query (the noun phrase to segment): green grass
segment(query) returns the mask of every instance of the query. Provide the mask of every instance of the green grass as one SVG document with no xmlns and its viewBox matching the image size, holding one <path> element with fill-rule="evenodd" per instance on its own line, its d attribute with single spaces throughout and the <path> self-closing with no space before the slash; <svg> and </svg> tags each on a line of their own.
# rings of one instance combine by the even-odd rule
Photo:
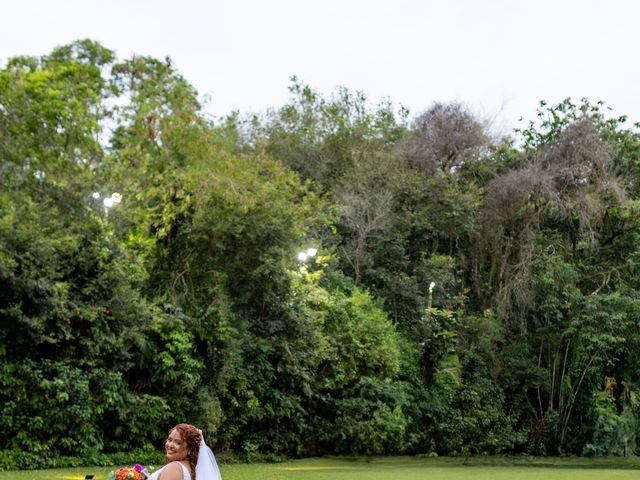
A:
<svg viewBox="0 0 640 480">
<path fill-rule="evenodd" d="M 452 480 L 556 480 L 579 479 L 620 480 L 640 478 L 640 458 L 614 458 L 594 459 L 572 458 L 494 457 L 451 458 L 402 457 L 384 457 L 360 458 L 316 458 L 269 464 L 228 464 L 221 467 L 223 480 Z M 83 480 L 87 473 L 95 474 L 95 480 L 107 480 L 110 468 L 99 467 L 32 471 L 20 471 L 0 472 L 0 480 Z"/>
</svg>

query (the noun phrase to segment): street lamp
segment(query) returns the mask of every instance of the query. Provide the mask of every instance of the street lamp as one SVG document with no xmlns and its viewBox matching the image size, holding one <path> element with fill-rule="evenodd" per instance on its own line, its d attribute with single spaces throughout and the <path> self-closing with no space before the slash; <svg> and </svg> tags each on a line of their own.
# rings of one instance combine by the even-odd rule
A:
<svg viewBox="0 0 640 480">
<path fill-rule="evenodd" d="M 105 222 L 108 221 L 108 210 L 114 206 L 120 203 L 122 199 L 122 194 L 115 192 L 110 196 L 103 199 L 103 204 L 105 215 Z M 101 198 L 101 193 L 96 191 L 92 193 L 92 198 L 96 200 Z"/>
<path fill-rule="evenodd" d="M 428 294 L 428 304 L 427 313 L 429 316 L 432 303 L 432 296 L 433 288 L 435 287 L 436 283 L 432 281 L 429 285 Z"/>
<path fill-rule="evenodd" d="M 314 257 L 317 253 L 317 249 L 315 248 L 308 248 L 307 250 L 302 252 L 298 253 L 297 257 L 299 261 L 304 263 L 305 262 L 309 259 Z"/>
<path fill-rule="evenodd" d="M 115 205 L 120 203 L 122 199 L 122 195 L 116 192 L 111 195 L 111 196 L 104 199 L 103 202 L 105 209 L 111 208 Z"/>
</svg>

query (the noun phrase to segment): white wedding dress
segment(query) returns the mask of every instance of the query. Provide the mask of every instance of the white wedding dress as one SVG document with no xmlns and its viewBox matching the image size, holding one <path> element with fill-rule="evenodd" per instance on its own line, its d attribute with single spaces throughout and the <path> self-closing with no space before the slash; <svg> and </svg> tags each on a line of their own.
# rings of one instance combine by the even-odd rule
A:
<svg viewBox="0 0 640 480">
<path fill-rule="evenodd" d="M 222 480 L 218 466 L 214 455 L 210 448 L 206 444 L 202 435 L 202 432 L 200 432 L 202 438 L 196 468 L 196 480 Z M 183 480 L 192 480 L 188 469 L 181 463 L 180 464 L 183 470 Z M 157 480 L 165 466 L 147 478 L 149 480 Z"/>
<path fill-rule="evenodd" d="M 177 462 L 182 468 L 183 473 L 182 478 L 182 480 L 192 480 L 189 471 L 182 463 L 178 462 Z M 149 476 L 147 480 L 158 480 L 159 477 L 161 473 L 169 464 L 168 464 L 163 467 Z"/>
</svg>

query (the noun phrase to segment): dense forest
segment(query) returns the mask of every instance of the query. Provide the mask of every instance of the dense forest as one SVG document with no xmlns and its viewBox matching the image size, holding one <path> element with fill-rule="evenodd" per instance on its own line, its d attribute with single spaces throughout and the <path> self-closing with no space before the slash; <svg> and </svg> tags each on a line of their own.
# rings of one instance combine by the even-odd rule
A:
<svg viewBox="0 0 640 480">
<path fill-rule="evenodd" d="M 200 425 L 216 452 L 230 452 L 248 459 L 322 455 L 441 454 L 623 455 L 635 452 L 640 413 L 640 127 L 613 115 L 603 102 L 565 100 L 557 105 L 541 104 L 534 121 L 506 135 L 495 134 L 490 124 L 461 103 L 435 103 L 414 114 L 389 102 L 371 105 L 363 93 L 338 88 L 329 98 L 293 77 L 288 103 L 263 113 L 237 112 L 216 120 L 207 116 L 195 90 L 169 60 L 137 56 L 123 61 L 96 42 L 85 40 L 57 48 L 43 57 L 12 57 L 0 73 L 0 460 L 158 449 L 169 427 L 183 420 Z M 318 252 L 304 261 L 297 254 L 311 247 Z"/>
</svg>

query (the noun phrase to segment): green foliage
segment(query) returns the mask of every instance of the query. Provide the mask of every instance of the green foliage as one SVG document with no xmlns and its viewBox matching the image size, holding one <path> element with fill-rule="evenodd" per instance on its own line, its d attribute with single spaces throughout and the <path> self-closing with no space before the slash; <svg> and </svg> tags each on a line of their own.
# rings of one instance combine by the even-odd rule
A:
<svg viewBox="0 0 640 480">
<path fill-rule="evenodd" d="M 332 291 L 324 305 L 316 305 L 315 308 L 324 308 L 322 323 L 326 337 L 326 346 L 321 353 L 320 376 L 320 386 L 327 389 L 340 390 L 357 382 L 359 378 L 371 376 L 392 377 L 397 373 L 399 366 L 399 349 L 397 344 L 396 335 L 384 313 L 374 304 L 371 297 L 355 287 L 348 296 L 339 291 Z"/>
<path fill-rule="evenodd" d="M 327 425 L 319 432 L 320 440 L 327 450 L 330 444 L 335 453 L 342 454 L 377 455 L 387 453 L 399 453 L 405 449 L 404 439 L 408 421 L 405 412 L 408 407 L 406 394 L 402 385 L 386 380 L 380 380 L 362 376 L 354 386 L 346 390 L 340 397 L 328 402 L 335 412 L 335 417 L 331 419 L 331 426 Z"/>
<path fill-rule="evenodd" d="M 593 441 L 585 446 L 583 454 L 587 456 L 626 456 L 632 453 L 635 447 L 636 418 L 633 414 L 630 406 L 623 406 L 622 412 L 618 413 L 615 399 L 610 392 L 594 392 L 594 414 L 596 418 Z"/>
<path fill-rule="evenodd" d="M 345 88 L 339 88 L 331 98 L 326 99 L 293 76 L 289 89 L 292 98 L 289 103 L 279 109 L 270 112 L 264 120 L 257 118 L 251 135 L 270 156 L 296 171 L 305 179 L 311 178 L 330 191 L 332 184 L 357 163 L 370 157 L 377 157 L 381 151 L 394 144 L 404 133 L 408 112 L 401 107 L 398 112 L 390 101 L 384 101 L 372 109 L 363 92 L 351 92 Z"/>
<path fill-rule="evenodd" d="M 10 368 L 13 377 L 9 385 L 3 381 L 5 390 L 10 392 L 10 400 L 5 396 L 3 410 L 0 423 L 7 433 L 5 448 L 22 450 L 47 456 L 58 450 L 83 454 L 95 449 L 101 449 L 101 444 L 92 406 L 89 374 L 79 369 L 51 362 L 36 363 L 29 361 L 16 366 L 5 365 L 4 369 Z"/>
<path fill-rule="evenodd" d="M 40 453 L 32 453 L 21 450 L 0 450 L 0 471 L 7 470 L 13 471 L 20 470 L 28 470 L 29 478 L 35 478 L 40 474 L 31 470 L 44 470 L 47 475 L 51 475 L 51 469 L 83 466 L 83 474 L 88 469 L 94 469 L 95 467 L 131 465 L 138 463 L 144 465 L 160 465 L 164 462 L 161 454 L 157 448 L 147 448 L 147 449 L 107 454 L 92 451 L 83 456 L 47 456 Z"/>
<path fill-rule="evenodd" d="M 289 103 L 262 116 L 232 115 L 217 125 L 203 115 L 196 91 L 169 61 L 140 56 L 121 61 L 101 45 L 85 40 L 57 48 L 49 56 L 12 58 L 0 72 L 0 398 L 0 468 L 34 468 L 94 460 L 95 465 L 123 450 L 155 452 L 171 424 L 187 421 L 199 424 L 217 450 L 232 451 L 249 460 L 301 455 L 420 453 L 459 455 L 507 453 L 618 455 L 633 451 L 638 426 L 634 387 L 640 380 L 640 345 L 637 334 L 639 313 L 638 131 L 625 127 L 625 117 L 608 118 L 603 103 L 541 105 L 538 121 L 517 132 L 522 141 L 494 140 L 484 125 L 461 105 L 436 105 L 408 126 L 407 112 L 386 101 L 371 107 L 362 93 L 339 89 L 328 99 L 293 78 Z M 108 210 L 91 193 L 122 193 L 122 203 Z M 297 250 L 315 246 L 321 254 L 303 266 L 294 264 Z M 617 379 L 617 389 L 602 391 L 602 378 Z"/>
<path fill-rule="evenodd" d="M 316 339 L 309 388 L 306 393 L 307 425 L 304 434 L 307 439 L 304 452 L 311 454 L 360 452 L 368 454 L 402 451 L 406 420 L 403 409 L 406 405 L 405 385 L 395 379 L 399 372 L 401 359 L 400 340 L 391 323 L 370 295 L 353 286 L 347 292 L 336 286 L 344 283 L 336 275 L 326 281 L 326 288 L 318 285 L 325 279 L 322 267 L 311 273 L 306 267 L 294 275 L 294 284 L 307 315 L 312 320 L 315 331 L 306 334 Z M 327 259 L 318 259 L 320 264 Z"/>
</svg>

